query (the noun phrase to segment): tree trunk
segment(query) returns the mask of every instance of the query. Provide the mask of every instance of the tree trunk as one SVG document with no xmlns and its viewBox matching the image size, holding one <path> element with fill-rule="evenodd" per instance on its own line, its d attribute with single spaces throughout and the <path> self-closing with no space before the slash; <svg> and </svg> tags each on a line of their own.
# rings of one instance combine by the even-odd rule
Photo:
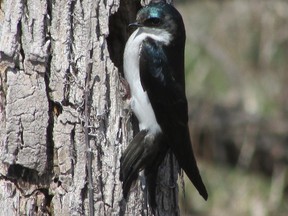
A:
<svg viewBox="0 0 288 216">
<path fill-rule="evenodd" d="M 0 19 L 0 130 L 0 215 L 132 215 L 151 214 L 146 201 L 146 193 L 142 191 L 141 181 L 137 181 L 136 185 L 131 191 L 128 202 L 123 199 L 119 175 L 120 157 L 136 130 L 131 121 L 131 112 L 125 100 L 121 99 L 124 93 L 119 77 L 122 73 L 122 59 L 125 43 L 128 37 L 127 24 L 135 19 L 135 15 L 140 5 L 133 0 L 112 1 L 100 0 L 5 0 L 1 2 Z M 158 182 L 158 215 L 178 215 L 177 194 L 177 167 L 170 153 L 161 167 Z"/>
</svg>

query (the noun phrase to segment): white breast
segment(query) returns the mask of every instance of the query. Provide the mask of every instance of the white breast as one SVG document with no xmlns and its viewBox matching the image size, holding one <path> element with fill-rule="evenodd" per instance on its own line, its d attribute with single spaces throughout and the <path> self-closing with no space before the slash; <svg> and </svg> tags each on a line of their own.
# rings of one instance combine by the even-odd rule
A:
<svg viewBox="0 0 288 216">
<path fill-rule="evenodd" d="M 165 31 L 161 31 L 157 30 L 152 31 L 146 28 L 138 28 L 129 38 L 126 44 L 124 52 L 124 60 L 123 64 L 125 77 L 129 84 L 131 93 L 131 107 L 139 122 L 139 126 L 140 130 L 146 129 L 153 133 L 157 133 L 161 131 L 161 129 L 156 119 L 155 114 L 153 110 L 147 94 L 143 89 L 140 80 L 139 61 L 141 45 L 144 39 L 150 37 L 155 40 L 163 42 L 165 44 L 169 44 L 171 39 L 170 34 Z"/>
</svg>

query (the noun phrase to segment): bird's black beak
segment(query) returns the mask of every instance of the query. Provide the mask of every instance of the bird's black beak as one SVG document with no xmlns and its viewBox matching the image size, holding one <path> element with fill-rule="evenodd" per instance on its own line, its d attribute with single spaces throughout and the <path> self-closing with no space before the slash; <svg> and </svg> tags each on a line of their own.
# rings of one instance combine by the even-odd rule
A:
<svg viewBox="0 0 288 216">
<path fill-rule="evenodd" d="M 133 22 L 135 23 L 130 23 L 128 26 L 129 29 L 134 28 L 142 27 L 143 25 L 137 22 Z"/>
</svg>

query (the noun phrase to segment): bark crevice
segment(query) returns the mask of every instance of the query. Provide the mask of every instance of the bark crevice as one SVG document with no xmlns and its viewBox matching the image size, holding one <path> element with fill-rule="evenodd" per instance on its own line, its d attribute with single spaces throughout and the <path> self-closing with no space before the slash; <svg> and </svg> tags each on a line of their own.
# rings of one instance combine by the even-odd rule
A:
<svg viewBox="0 0 288 216">
<path fill-rule="evenodd" d="M 1 24 L 0 51 L 0 116 L 1 120 L 0 129 L 0 195 L 0 206 L 7 206 L 2 214 L 9 215 L 87 215 L 92 211 L 97 215 L 139 215 L 143 210 L 143 194 L 138 181 L 128 203 L 122 198 L 122 186 L 119 178 L 120 156 L 138 127 L 137 123 L 131 123 L 131 115 L 120 95 L 121 85 L 119 76 L 123 75 L 122 62 L 124 47 L 129 34 L 127 25 L 133 21 L 140 6 L 139 1 L 126 0 L 109 2 L 104 0 L 86 1 L 59 1 L 5 0 L 5 18 Z M 87 177 L 89 171 L 93 179 Z"/>
</svg>

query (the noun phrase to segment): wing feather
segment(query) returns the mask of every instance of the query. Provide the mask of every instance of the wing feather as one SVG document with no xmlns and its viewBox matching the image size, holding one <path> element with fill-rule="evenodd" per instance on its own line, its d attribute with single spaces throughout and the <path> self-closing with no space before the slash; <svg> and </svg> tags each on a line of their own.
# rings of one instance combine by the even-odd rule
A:
<svg viewBox="0 0 288 216">
<path fill-rule="evenodd" d="M 172 150 L 180 165 L 201 195 L 207 200 L 208 195 L 199 172 L 193 151 L 190 139 L 188 125 L 188 107 L 185 92 L 185 88 L 181 82 L 176 80 L 175 77 L 180 77 L 175 73 L 185 73 L 182 71 L 175 71 L 169 66 L 174 59 L 169 59 L 165 54 L 163 47 L 164 45 L 147 37 L 142 44 L 140 56 L 140 75 L 142 87 L 147 93 L 155 114 L 157 121 L 165 135 L 169 141 L 168 145 Z"/>
</svg>

